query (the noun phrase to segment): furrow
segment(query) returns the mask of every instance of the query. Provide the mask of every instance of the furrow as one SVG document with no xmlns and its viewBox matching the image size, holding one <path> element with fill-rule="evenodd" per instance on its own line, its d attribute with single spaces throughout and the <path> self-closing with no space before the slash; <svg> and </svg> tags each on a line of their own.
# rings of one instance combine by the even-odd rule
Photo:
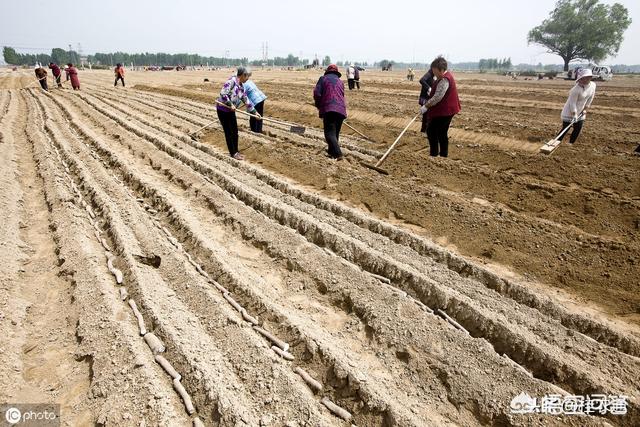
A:
<svg viewBox="0 0 640 427">
<path fill-rule="evenodd" d="M 169 170 L 169 168 L 165 168 L 165 170 Z M 216 213 L 221 214 L 219 212 Z M 238 194 L 237 191 L 236 194 Z M 219 207 L 218 209 L 220 209 Z M 155 137 L 154 136 L 154 138 L 155 138 Z M 242 194 L 241 193 L 241 195 L 242 195 Z M 245 196 L 245 198 L 246 198 L 246 197 Z M 210 203 L 211 203 L 211 202 L 210 201 Z M 263 242 L 263 244 L 264 244 L 264 243 Z"/>
</svg>

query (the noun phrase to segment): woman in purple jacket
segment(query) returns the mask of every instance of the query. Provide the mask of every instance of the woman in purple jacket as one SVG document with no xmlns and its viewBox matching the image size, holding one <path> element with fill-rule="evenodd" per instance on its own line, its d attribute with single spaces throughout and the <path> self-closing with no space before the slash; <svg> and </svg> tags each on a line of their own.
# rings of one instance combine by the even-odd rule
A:
<svg viewBox="0 0 640 427">
<path fill-rule="evenodd" d="M 319 117 L 323 119 L 324 133 L 328 146 L 328 156 L 337 160 L 342 160 L 343 156 L 339 144 L 339 136 L 342 123 L 347 118 L 346 109 L 346 103 L 344 97 L 344 82 L 340 79 L 341 74 L 335 64 L 331 64 L 327 68 L 323 76 L 320 77 L 316 85 L 313 93 L 315 104 L 319 111 Z"/>
<path fill-rule="evenodd" d="M 243 84 L 251 77 L 251 72 L 247 67 L 239 66 L 235 76 L 231 76 L 223 86 L 216 103 L 217 114 L 224 131 L 226 141 L 230 156 L 237 160 L 244 160 L 244 156 L 239 151 L 238 145 L 239 135 L 235 110 L 243 103 L 246 105 L 247 111 L 255 116 L 258 120 L 262 120 L 260 114 L 256 111 L 254 106 L 248 98 Z"/>
</svg>

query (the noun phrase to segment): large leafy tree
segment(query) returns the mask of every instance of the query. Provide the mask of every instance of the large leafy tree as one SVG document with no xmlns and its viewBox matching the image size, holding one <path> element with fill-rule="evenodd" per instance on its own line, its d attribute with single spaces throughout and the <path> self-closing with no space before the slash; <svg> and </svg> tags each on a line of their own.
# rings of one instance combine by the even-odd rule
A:
<svg viewBox="0 0 640 427">
<path fill-rule="evenodd" d="M 9 47 L 7 46 L 4 47 L 3 48 L 3 53 L 4 61 L 8 64 L 16 65 L 20 65 L 20 59 L 14 48 Z"/>
<path fill-rule="evenodd" d="M 583 59 L 598 62 L 603 60 L 608 56 L 617 54 L 623 39 L 623 34 L 631 23 L 627 9 L 617 2 L 609 6 L 601 3 L 597 0 L 559 0 L 547 19 L 528 33 L 528 43 L 538 44 L 547 47 L 550 53 L 555 53 L 564 59 L 564 70 L 568 71 L 570 61 L 578 59 Z"/>
</svg>

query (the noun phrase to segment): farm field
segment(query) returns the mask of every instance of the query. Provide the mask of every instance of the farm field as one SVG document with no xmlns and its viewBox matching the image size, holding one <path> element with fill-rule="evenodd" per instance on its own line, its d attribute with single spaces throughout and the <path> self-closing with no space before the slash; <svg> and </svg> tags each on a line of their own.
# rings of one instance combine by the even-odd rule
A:
<svg viewBox="0 0 640 427">
<path fill-rule="evenodd" d="M 560 129 L 559 114 L 572 83 L 564 80 L 524 81 L 493 75 L 456 73 L 463 111 L 453 119 L 448 159 L 429 158 L 427 141 L 416 122 L 383 166 L 390 175 L 382 175 L 361 165 L 377 160 L 418 110 L 419 83 L 405 81 L 403 72 L 364 71 L 361 91 L 347 91 L 348 123 L 371 138 L 368 142 L 343 125 L 341 141 L 346 161 L 334 162 L 324 156 L 326 145 L 311 94 L 320 71 L 255 70 L 252 78 L 267 96 L 264 115 L 307 127 L 303 135 L 290 133 L 287 126 L 264 123 L 265 134 L 252 134 L 239 114 L 241 163 L 229 157 L 212 102 L 231 70 L 201 71 L 126 72 L 127 88 L 113 87 L 112 71 L 80 71 L 82 90 L 41 91 L 27 72 L 0 71 L 0 335 L 0 396 L 13 401 L 54 401 L 62 405 L 64 425 L 190 425 L 195 417 L 205 425 L 238 426 L 640 425 L 640 157 L 632 152 L 640 143 L 640 78 L 621 76 L 600 84 L 581 137 L 575 145 L 563 144 L 550 156 L 537 150 Z M 523 391 L 534 397 L 556 394 L 628 395 L 628 414 L 599 417 L 512 414 L 509 402 Z M 154 360 L 155 336 L 166 348 L 159 353 L 177 372 Z M 188 134 L 214 120 L 194 141 Z"/>
</svg>

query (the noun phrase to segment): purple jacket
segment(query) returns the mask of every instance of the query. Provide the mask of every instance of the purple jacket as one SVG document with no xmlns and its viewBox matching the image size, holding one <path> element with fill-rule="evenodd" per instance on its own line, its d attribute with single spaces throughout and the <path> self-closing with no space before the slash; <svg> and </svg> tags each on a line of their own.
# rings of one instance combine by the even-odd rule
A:
<svg viewBox="0 0 640 427">
<path fill-rule="evenodd" d="M 345 118 L 347 117 L 346 108 L 346 103 L 344 97 L 344 84 L 338 75 L 331 73 L 326 73 L 324 76 L 320 77 L 313 92 L 315 104 L 319 111 L 319 117 L 323 117 L 326 112 L 335 112 L 340 114 Z"/>
<path fill-rule="evenodd" d="M 55 64 L 49 65 L 49 67 L 52 71 L 52 74 L 56 77 L 57 77 L 61 75 L 61 71 L 58 65 L 54 63 Z"/>
</svg>

